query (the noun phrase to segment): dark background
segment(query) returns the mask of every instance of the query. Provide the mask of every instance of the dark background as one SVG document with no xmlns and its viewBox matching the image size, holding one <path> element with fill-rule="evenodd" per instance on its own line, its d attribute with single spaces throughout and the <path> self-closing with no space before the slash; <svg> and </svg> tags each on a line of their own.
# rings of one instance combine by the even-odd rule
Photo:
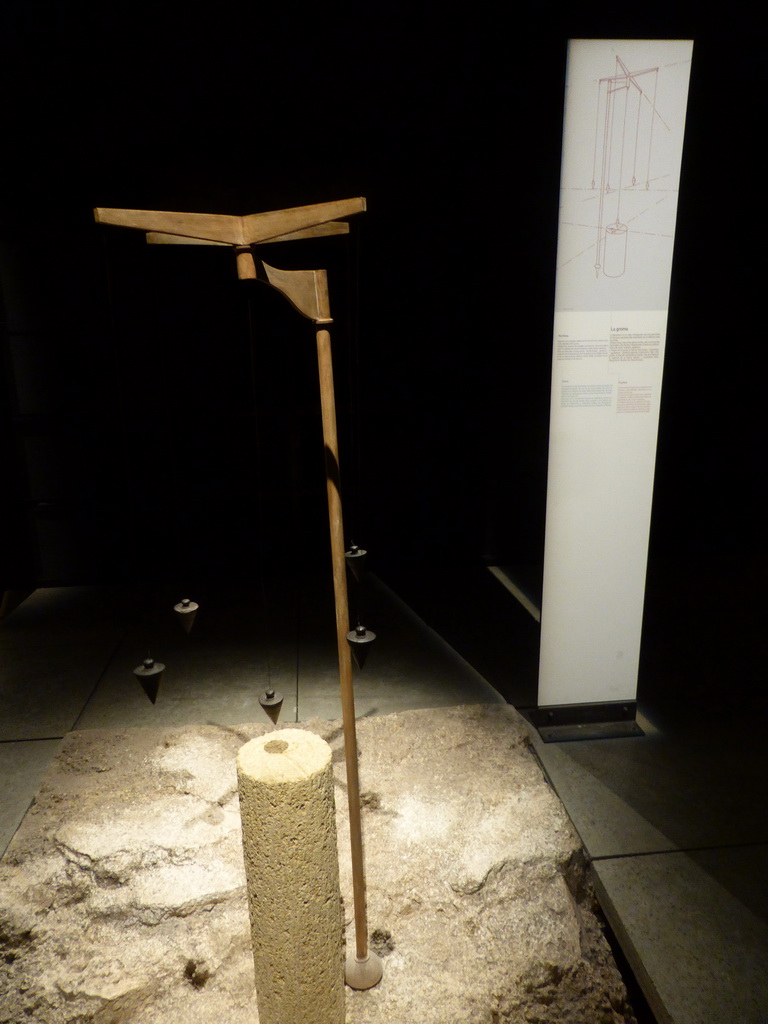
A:
<svg viewBox="0 0 768 1024">
<path fill-rule="evenodd" d="M 765 61 L 754 39 L 759 27 L 731 7 L 721 15 L 650 10 L 619 16 L 520 11 L 511 23 L 489 6 L 315 8 L 217 3 L 201 13 L 177 5 L 13 3 L 2 10 L 3 186 L 0 215 L 3 362 L 0 373 L 0 589 L 49 584 L 251 576 L 284 562 L 323 565 L 328 549 L 313 331 L 275 292 L 238 279 L 228 250 L 146 246 L 142 233 L 95 225 L 93 206 L 245 213 L 366 195 L 369 211 L 353 220 L 351 237 L 262 247 L 260 256 L 279 267 L 328 267 L 348 537 L 367 547 L 384 578 L 405 566 L 540 562 L 542 556 L 560 149 L 566 49 L 569 36 L 695 39 L 672 283 L 651 545 L 655 559 L 754 559 L 762 543 L 763 440 L 761 138 L 764 133 Z"/>
</svg>

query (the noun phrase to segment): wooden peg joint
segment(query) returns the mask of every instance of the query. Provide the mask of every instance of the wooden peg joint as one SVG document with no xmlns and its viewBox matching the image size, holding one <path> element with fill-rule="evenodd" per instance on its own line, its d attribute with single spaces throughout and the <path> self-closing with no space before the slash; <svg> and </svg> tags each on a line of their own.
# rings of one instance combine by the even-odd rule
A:
<svg viewBox="0 0 768 1024">
<path fill-rule="evenodd" d="M 249 279 L 257 280 L 257 272 L 255 263 L 250 246 L 235 246 L 238 278 L 242 280 Z"/>
</svg>

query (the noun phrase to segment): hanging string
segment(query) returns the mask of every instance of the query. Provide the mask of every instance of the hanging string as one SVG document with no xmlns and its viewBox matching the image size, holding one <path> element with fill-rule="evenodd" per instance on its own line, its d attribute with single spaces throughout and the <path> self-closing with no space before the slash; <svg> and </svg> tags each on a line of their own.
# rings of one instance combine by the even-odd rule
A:
<svg viewBox="0 0 768 1024">
<path fill-rule="evenodd" d="M 352 500 L 347 526 L 347 539 L 351 546 L 362 540 L 359 532 L 363 523 L 363 447 L 361 427 L 362 418 L 361 411 L 362 377 L 360 351 L 360 273 L 361 251 L 361 225 L 356 221 L 348 234 L 347 273 L 347 322 L 348 352 L 347 369 L 348 375 L 350 462 L 352 467 Z M 354 617 L 359 627 L 363 613 L 361 594 L 362 588 L 359 583 L 353 588 L 356 596 Z"/>
<path fill-rule="evenodd" d="M 119 427 L 122 443 L 125 478 L 128 485 L 127 505 L 128 509 L 127 522 L 123 523 L 127 541 L 126 547 L 133 552 L 129 562 L 132 567 L 138 565 L 140 560 L 140 546 L 137 535 L 138 510 L 137 505 L 137 489 L 131 486 L 131 469 L 129 455 L 129 439 L 123 369 L 119 353 L 117 322 L 116 318 L 114 292 L 108 237 L 108 232 L 101 230 L 104 270 L 107 294 L 109 317 L 109 325 L 116 386 Z"/>
<path fill-rule="evenodd" d="M 655 122 L 656 114 L 657 110 L 656 105 L 658 81 L 658 69 L 654 69 L 653 98 L 651 102 L 651 107 L 648 148 L 648 161 L 645 184 L 646 191 L 650 185 L 651 165 L 651 159 L 653 143 Z"/>
<path fill-rule="evenodd" d="M 116 319 L 114 308 L 114 296 L 107 237 L 107 232 L 100 231 L 103 254 L 104 273 L 107 295 L 110 337 L 115 377 L 115 389 L 117 393 L 117 406 L 119 417 L 119 428 L 122 441 L 123 459 L 126 470 L 126 477 L 130 476 L 127 465 L 128 457 L 128 445 L 124 390 L 122 382 L 121 366 L 118 352 Z M 135 522 L 135 514 L 129 516 L 132 526 Z M 133 490 L 130 494 L 133 501 Z M 133 565 L 136 559 L 131 559 Z"/>
<path fill-rule="evenodd" d="M 260 585 L 260 596 L 263 628 L 266 641 L 267 675 L 267 685 L 265 689 L 272 689 L 271 645 L 272 629 L 267 596 L 266 577 L 265 538 L 265 502 L 263 486 L 264 477 L 263 466 L 262 439 L 258 415 L 258 405 L 252 303 L 253 299 L 251 282 L 243 282 L 247 295 L 247 327 L 250 364 L 253 431 L 256 445 L 256 475 L 255 484 L 257 492 L 257 503 L 259 528 L 258 553 Z"/>
<path fill-rule="evenodd" d="M 142 633 L 142 646 L 146 646 L 147 658 L 151 657 L 152 638 L 154 634 L 152 584 L 145 561 L 145 551 L 138 534 L 140 511 L 138 503 L 139 487 L 132 481 L 133 469 L 130 453 L 130 443 L 124 374 L 125 366 L 120 357 L 114 286 L 109 238 L 109 232 L 101 230 L 104 272 L 107 294 L 112 353 L 116 385 L 117 406 L 123 451 L 124 487 L 120 487 L 121 505 L 127 512 L 122 528 L 132 573 L 138 568 L 138 582 L 142 584 L 140 601 L 143 606 L 140 617 Z M 132 575 L 129 581 L 133 584 L 137 581 Z M 121 565 L 121 575 L 124 570 Z"/>
<path fill-rule="evenodd" d="M 347 540 L 354 543 L 359 537 L 361 510 L 362 475 L 362 443 L 360 435 L 360 386 L 361 378 L 359 332 L 359 281 L 360 239 L 357 223 L 352 228 L 348 237 L 347 272 L 347 331 L 348 345 L 347 374 L 348 378 L 350 458 L 352 481 L 351 492 L 353 496 L 347 526 Z"/>
<path fill-rule="evenodd" d="M 595 111 L 595 127 L 594 132 L 593 155 L 592 173 L 591 186 L 593 190 L 596 186 L 598 141 L 599 133 L 599 115 L 600 115 L 603 80 L 600 80 L 598 84 L 598 98 Z"/>
</svg>

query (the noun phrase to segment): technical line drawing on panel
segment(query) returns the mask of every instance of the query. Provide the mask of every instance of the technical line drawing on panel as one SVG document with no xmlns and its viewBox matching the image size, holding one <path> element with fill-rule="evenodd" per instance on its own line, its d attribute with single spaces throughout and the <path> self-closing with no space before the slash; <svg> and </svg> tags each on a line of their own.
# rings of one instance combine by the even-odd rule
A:
<svg viewBox="0 0 768 1024">
<path fill-rule="evenodd" d="M 625 273 L 629 230 L 629 218 L 621 215 L 628 205 L 630 194 L 650 190 L 654 131 L 657 119 L 662 121 L 656 105 L 659 67 L 653 67 L 632 72 L 617 54 L 615 75 L 598 80 L 592 183 L 592 189 L 599 188 L 598 218 L 594 268 L 596 277 L 601 273 L 610 278 L 620 277 Z"/>
<path fill-rule="evenodd" d="M 692 48 L 691 40 L 573 40 L 569 43 L 558 230 L 556 308 L 561 311 L 666 309 L 668 303 Z"/>
</svg>

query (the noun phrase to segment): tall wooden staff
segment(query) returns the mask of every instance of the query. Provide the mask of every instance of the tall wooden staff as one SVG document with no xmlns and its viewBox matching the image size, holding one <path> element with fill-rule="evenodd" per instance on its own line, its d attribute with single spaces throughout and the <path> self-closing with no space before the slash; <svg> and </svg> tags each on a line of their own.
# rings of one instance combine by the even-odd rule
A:
<svg viewBox="0 0 768 1024">
<path fill-rule="evenodd" d="M 365 211 L 365 198 L 352 199 L 242 216 L 96 208 L 94 215 L 98 223 L 136 228 L 147 232 L 148 243 L 161 244 L 229 245 L 235 248 L 239 278 L 263 280 L 282 293 L 302 315 L 315 322 L 329 515 L 349 811 L 355 930 L 355 954 L 346 958 L 346 984 L 355 989 L 368 989 L 379 982 L 383 974 L 382 961 L 368 946 L 366 894 L 363 854 L 354 696 L 350 648 L 346 638 L 349 627 L 345 549 L 339 474 L 339 462 L 329 325 L 331 321 L 326 270 L 284 271 L 255 260 L 251 247 L 256 244 L 347 233 L 350 227 L 337 219 Z"/>
</svg>

